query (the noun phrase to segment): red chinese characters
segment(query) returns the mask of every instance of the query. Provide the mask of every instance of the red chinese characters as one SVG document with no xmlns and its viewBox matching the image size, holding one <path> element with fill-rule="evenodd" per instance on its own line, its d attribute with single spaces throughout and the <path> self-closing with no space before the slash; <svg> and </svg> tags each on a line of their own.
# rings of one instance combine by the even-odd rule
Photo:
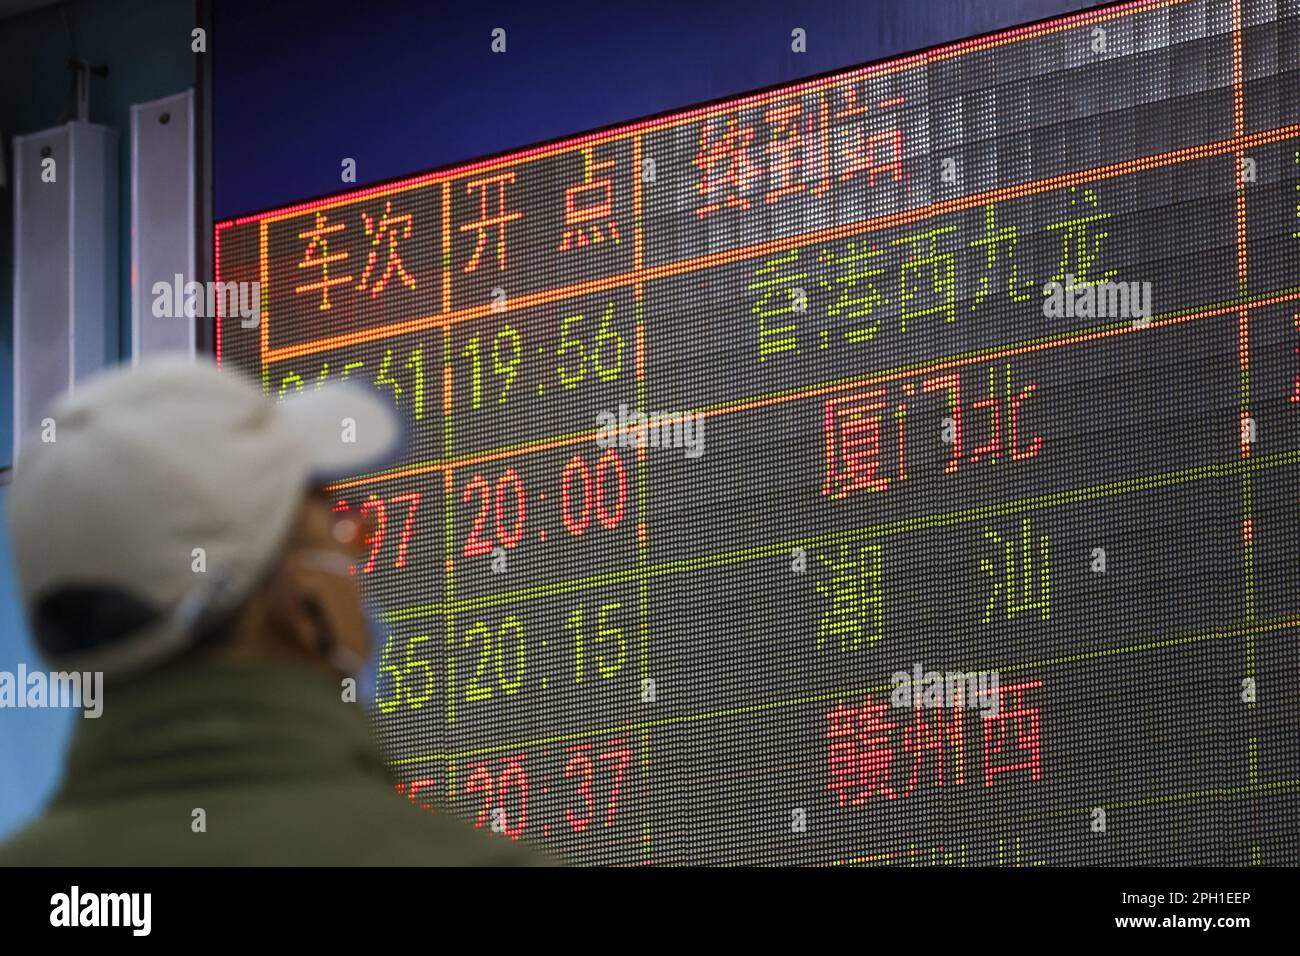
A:
<svg viewBox="0 0 1300 956">
<path fill-rule="evenodd" d="M 1002 686 L 997 691 L 997 705 L 985 711 L 951 706 L 897 708 L 868 696 L 858 705 L 839 704 L 826 713 L 826 748 L 827 787 L 840 807 L 865 805 L 868 801 L 901 799 L 923 790 L 967 785 L 968 730 L 972 720 L 982 725 L 982 747 L 978 750 L 982 771 L 977 778 L 986 789 L 1001 781 L 1037 782 L 1043 777 L 1040 709 L 1031 700 L 1043 686 L 1041 679 Z"/>
<path fill-rule="evenodd" d="M 883 491 L 889 487 L 890 479 L 878 474 L 881 464 L 881 447 L 882 413 L 887 407 L 884 387 L 825 401 L 824 435 L 826 454 L 826 473 L 822 494 L 837 498 L 859 490 Z"/>
<path fill-rule="evenodd" d="M 702 218 L 725 207 L 749 208 L 751 193 L 760 181 L 760 171 L 751 154 L 754 130 L 740 125 L 734 116 L 724 120 L 705 122 L 701 129 L 699 147 L 694 162 L 699 172 L 696 188 L 702 203 L 696 210 L 696 215 Z"/>
<path fill-rule="evenodd" d="M 707 119 L 701 125 L 694 164 L 698 172 L 694 186 L 700 204 L 694 210 L 700 219 L 728 208 L 748 210 L 759 196 L 769 206 L 801 192 L 820 196 L 837 183 L 861 180 L 866 188 L 876 187 L 877 180 L 903 183 L 903 135 L 889 111 L 904 104 L 904 96 L 881 98 L 869 96 L 860 81 L 834 89 L 778 101 L 755 115 L 739 114 Z"/>
<path fill-rule="evenodd" d="M 984 787 L 993 787 L 996 774 L 1026 771 L 1030 779 L 1037 781 L 1042 776 L 1039 708 L 1026 705 L 1027 693 L 1042 687 L 1042 680 L 999 687 L 997 713 L 984 721 Z"/>
<path fill-rule="evenodd" d="M 856 492 L 882 492 L 908 477 L 909 439 L 907 425 L 909 408 L 919 400 L 940 403 L 941 438 L 950 450 L 941 472 L 948 475 L 982 463 L 995 464 L 1001 460 L 1024 461 L 1037 457 L 1044 443 L 1042 435 L 1027 435 L 1022 423 L 1025 403 L 1039 391 L 1036 382 L 1018 388 L 1012 385 L 1011 366 L 1006 365 L 1001 386 L 997 381 L 996 367 L 989 366 L 985 395 L 970 402 L 963 399 L 964 378 L 954 371 L 920 380 L 862 389 L 825 400 L 823 408 L 824 478 L 821 494 L 837 500 Z M 968 453 L 966 441 L 972 431 L 980 439 Z M 901 393 L 901 402 L 890 396 L 895 388 Z M 924 416 L 912 416 L 915 421 L 934 421 Z"/>
<path fill-rule="evenodd" d="M 888 703 L 873 703 L 869 698 L 862 705 L 855 707 L 838 706 L 827 714 L 829 789 L 836 794 L 840 806 L 863 804 L 874 795 L 891 801 L 898 796 L 890 782 L 894 757 L 893 734 L 896 722 L 887 719 L 890 709 Z"/>
</svg>

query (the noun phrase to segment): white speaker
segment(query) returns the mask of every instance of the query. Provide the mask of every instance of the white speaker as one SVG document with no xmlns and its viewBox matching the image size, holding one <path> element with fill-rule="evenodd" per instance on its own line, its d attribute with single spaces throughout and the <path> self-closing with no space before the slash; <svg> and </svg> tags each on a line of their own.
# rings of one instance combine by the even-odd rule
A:
<svg viewBox="0 0 1300 956">
<path fill-rule="evenodd" d="M 196 317 L 178 313 L 173 304 L 183 298 L 185 284 L 196 280 L 195 165 L 195 123 L 193 91 L 130 107 L 132 264 L 132 363 L 157 353 L 183 351 L 194 356 L 196 349 Z M 180 292 L 172 291 L 178 283 L 183 287 Z"/>
<path fill-rule="evenodd" d="M 118 358 L 118 132 L 109 128 L 75 120 L 60 127 L 14 138 L 14 294 L 13 329 L 14 353 L 13 395 L 15 455 L 53 398 Z"/>
</svg>

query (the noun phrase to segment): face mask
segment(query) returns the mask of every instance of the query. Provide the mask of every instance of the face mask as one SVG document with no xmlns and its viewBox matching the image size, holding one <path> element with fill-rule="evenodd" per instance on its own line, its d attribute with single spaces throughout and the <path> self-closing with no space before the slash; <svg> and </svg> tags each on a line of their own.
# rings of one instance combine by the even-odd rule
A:
<svg viewBox="0 0 1300 956">
<path fill-rule="evenodd" d="M 373 701 L 376 682 L 376 674 L 373 661 L 341 645 L 337 639 L 326 615 L 318 602 L 309 598 L 307 605 L 319 630 L 322 655 L 341 673 L 358 681 L 358 698 L 368 705 Z M 321 549 L 302 549 L 298 552 L 304 567 L 312 570 L 350 578 L 352 562 L 342 553 Z M 383 632 L 368 604 L 362 600 L 363 621 L 369 645 L 373 648 L 380 646 Z"/>
</svg>

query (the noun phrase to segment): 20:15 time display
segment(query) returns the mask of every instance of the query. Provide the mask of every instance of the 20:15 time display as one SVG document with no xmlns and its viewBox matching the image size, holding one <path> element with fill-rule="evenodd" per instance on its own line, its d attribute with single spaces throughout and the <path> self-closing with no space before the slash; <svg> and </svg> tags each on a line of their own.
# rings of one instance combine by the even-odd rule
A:
<svg viewBox="0 0 1300 956">
<path fill-rule="evenodd" d="M 506 613 L 496 618 L 467 619 L 453 642 L 447 663 L 448 719 L 454 722 L 462 707 L 471 709 L 514 697 L 524 692 L 541 693 L 611 680 L 621 675 L 630 655 L 629 617 L 633 606 L 620 600 L 580 601 L 561 610 L 562 622 L 558 629 L 539 622 L 530 635 L 523 621 L 516 613 Z"/>
<path fill-rule="evenodd" d="M 447 717 L 454 721 L 462 707 L 474 707 L 511 698 L 524 692 L 541 693 L 584 685 L 598 684 L 621 676 L 631 655 L 632 630 L 628 619 L 632 606 L 621 600 L 580 600 L 561 609 L 560 628 L 548 627 L 534 616 L 530 628 L 516 612 L 492 616 L 464 615 L 452 637 L 446 660 Z M 402 708 L 421 709 L 433 700 L 437 684 L 435 657 L 444 640 L 426 633 L 402 637 L 388 635 L 380 654 L 375 702 L 380 712 L 386 714 Z"/>
</svg>

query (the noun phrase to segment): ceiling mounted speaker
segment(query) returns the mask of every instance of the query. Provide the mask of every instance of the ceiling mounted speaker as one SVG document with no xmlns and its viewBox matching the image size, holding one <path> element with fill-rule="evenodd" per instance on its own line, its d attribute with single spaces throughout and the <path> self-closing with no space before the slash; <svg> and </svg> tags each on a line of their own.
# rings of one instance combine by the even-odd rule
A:
<svg viewBox="0 0 1300 956">
<path fill-rule="evenodd" d="M 187 92 L 131 107 L 132 339 L 132 362 L 160 353 L 184 351 L 192 356 L 196 350 L 196 322 L 204 319 L 208 297 L 205 289 L 200 289 L 196 272 L 194 92 Z"/>
<path fill-rule="evenodd" d="M 15 192 L 14 256 L 14 433 L 15 455 L 36 428 L 54 398 L 118 359 L 118 133 L 110 128 L 76 121 L 58 127 L 14 138 L 13 184 Z"/>
</svg>

